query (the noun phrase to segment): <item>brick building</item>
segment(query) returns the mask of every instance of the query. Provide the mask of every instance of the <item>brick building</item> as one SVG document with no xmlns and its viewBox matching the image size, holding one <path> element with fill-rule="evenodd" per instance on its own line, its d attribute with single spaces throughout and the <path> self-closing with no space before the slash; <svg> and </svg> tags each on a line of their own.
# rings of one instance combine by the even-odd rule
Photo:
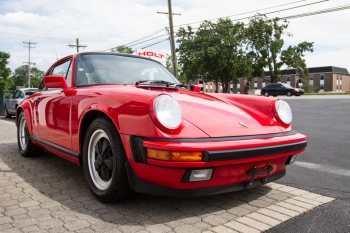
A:
<svg viewBox="0 0 350 233">
<path fill-rule="evenodd" d="M 300 77 L 298 73 L 295 69 L 287 70 L 280 80 L 281 83 L 286 83 L 293 87 L 303 86 L 302 79 L 304 79 L 309 85 L 313 87 L 314 92 L 345 92 L 350 90 L 350 75 L 346 68 L 342 68 L 331 66 L 327 66 L 325 67 L 319 67 L 309 68 L 309 75 L 303 78 Z M 237 86 L 231 84 L 230 93 L 244 94 L 243 93 L 248 90 L 259 89 L 270 83 L 270 73 L 265 71 L 265 79 L 258 77 L 254 78 L 250 81 L 247 80 L 247 78 L 240 78 Z M 201 86 L 203 92 L 216 92 L 214 91 L 222 92 L 222 87 L 220 82 L 217 87 L 214 82 L 204 82 L 203 79 L 197 79 L 188 83 L 189 84 L 193 84 Z"/>
</svg>

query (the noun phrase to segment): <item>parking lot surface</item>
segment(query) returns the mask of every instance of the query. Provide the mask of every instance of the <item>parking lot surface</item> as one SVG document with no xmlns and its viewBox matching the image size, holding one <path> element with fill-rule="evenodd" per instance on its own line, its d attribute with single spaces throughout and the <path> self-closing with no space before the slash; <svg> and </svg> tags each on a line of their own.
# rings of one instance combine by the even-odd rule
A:
<svg viewBox="0 0 350 233">
<path fill-rule="evenodd" d="M 136 194 L 130 199 L 121 203 L 109 204 L 100 203 L 92 196 L 85 182 L 83 172 L 81 168 L 49 153 L 33 158 L 24 158 L 19 155 L 16 137 L 15 119 L 7 120 L 0 116 L 0 232 L 187 232 L 261 232 L 326 203 L 333 201 L 335 199 L 288 186 L 272 183 L 243 191 L 219 195 L 196 198 L 169 198 L 140 194 Z"/>
</svg>

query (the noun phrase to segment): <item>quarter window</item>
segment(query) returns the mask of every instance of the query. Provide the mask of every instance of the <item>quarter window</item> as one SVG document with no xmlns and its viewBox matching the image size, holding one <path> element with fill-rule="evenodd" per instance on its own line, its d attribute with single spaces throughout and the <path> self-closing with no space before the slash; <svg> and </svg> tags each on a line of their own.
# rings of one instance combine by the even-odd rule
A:
<svg viewBox="0 0 350 233">
<path fill-rule="evenodd" d="M 70 63 L 71 65 L 71 60 L 69 60 L 62 63 L 54 68 L 51 73 L 51 75 L 61 75 L 65 77 L 66 79 L 67 85 L 69 89 L 71 87 L 71 83 L 72 69 Z"/>
</svg>

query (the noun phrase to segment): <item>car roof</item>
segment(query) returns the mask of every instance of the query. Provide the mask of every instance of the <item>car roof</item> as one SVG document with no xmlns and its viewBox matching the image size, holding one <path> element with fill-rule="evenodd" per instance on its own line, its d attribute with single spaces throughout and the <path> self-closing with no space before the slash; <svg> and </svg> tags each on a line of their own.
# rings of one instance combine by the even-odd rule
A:
<svg viewBox="0 0 350 233">
<path fill-rule="evenodd" d="M 23 92 L 28 91 L 28 90 L 31 91 L 35 91 L 39 89 L 37 88 L 19 88 L 21 89 L 17 89 Z"/>
</svg>

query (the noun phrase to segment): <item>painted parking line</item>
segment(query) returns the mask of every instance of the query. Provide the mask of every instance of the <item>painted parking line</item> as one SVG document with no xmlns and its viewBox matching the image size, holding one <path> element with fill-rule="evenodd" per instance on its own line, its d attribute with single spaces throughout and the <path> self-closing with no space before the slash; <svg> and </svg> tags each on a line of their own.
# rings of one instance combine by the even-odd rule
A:
<svg viewBox="0 0 350 233">
<path fill-rule="evenodd" d="M 15 125 L 0 120 L 0 232 L 12 231 L 17 232 L 68 232 L 177 232 L 206 232 L 210 233 L 219 232 L 249 232 L 254 233 L 264 231 L 281 223 L 329 202 L 335 199 L 292 187 L 275 183 L 271 183 L 243 191 L 211 196 L 195 198 L 170 198 L 139 194 L 129 200 L 115 204 L 106 204 L 98 202 L 90 193 L 85 181 L 82 169 L 71 163 L 51 154 L 46 154 L 40 157 L 26 158 L 21 157 L 18 151 Z"/>
<path fill-rule="evenodd" d="M 312 163 L 306 162 L 297 161 L 292 165 L 298 166 L 309 169 L 318 171 L 324 173 L 329 173 L 342 176 L 350 176 L 350 170 L 346 170 L 339 167 L 329 165 L 325 165 Z"/>
</svg>

